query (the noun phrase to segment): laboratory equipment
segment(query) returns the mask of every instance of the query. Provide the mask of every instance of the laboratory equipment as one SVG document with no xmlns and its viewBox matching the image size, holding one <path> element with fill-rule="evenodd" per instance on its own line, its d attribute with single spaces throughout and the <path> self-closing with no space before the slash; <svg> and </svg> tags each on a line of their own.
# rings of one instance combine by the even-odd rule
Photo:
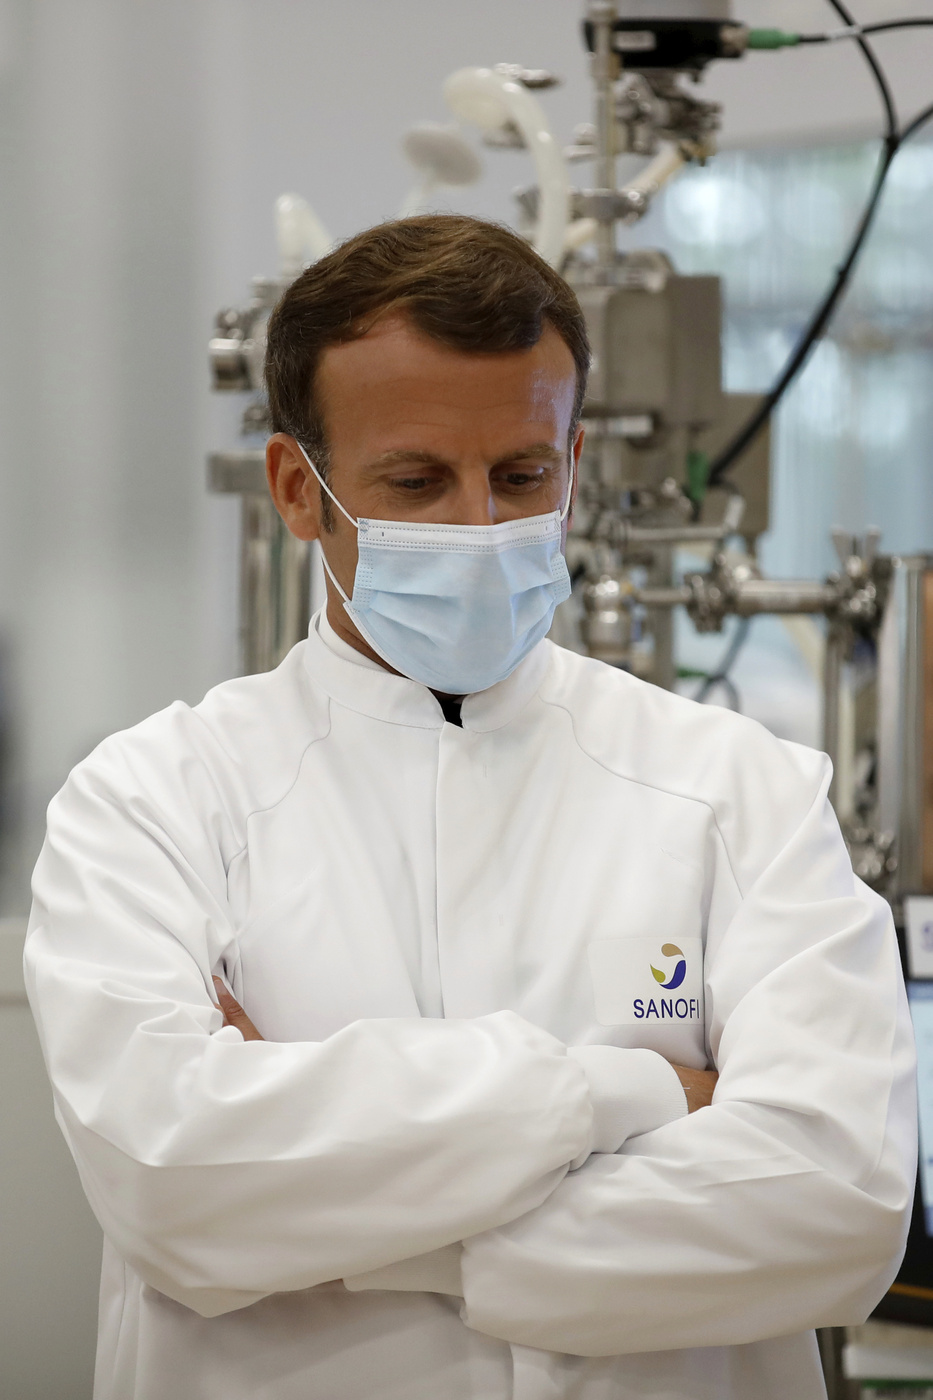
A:
<svg viewBox="0 0 933 1400">
<path fill-rule="evenodd" d="M 454 127 L 431 123 L 422 123 L 410 130 L 403 139 L 402 145 L 404 154 L 417 173 L 419 178 L 406 197 L 399 211 L 399 218 L 419 213 L 430 207 L 431 199 L 440 186 L 467 186 L 479 179 L 482 173 L 482 165 L 474 149 Z"/>
<path fill-rule="evenodd" d="M 727 0 L 588 0 L 583 26 L 593 85 L 593 113 L 563 149 L 549 125 L 545 94 L 559 82 L 554 74 L 514 63 L 459 69 L 443 85 L 452 114 L 490 149 L 526 148 L 533 161 L 535 181 L 518 192 L 518 227 L 575 288 L 585 313 L 593 349 L 578 497 L 566 554 L 576 588 L 559 621 L 559 636 L 571 645 L 668 688 L 676 683 L 673 613 L 681 607 L 699 632 L 719 632 L 729 618 L 810 615 L 824 628 L 823 745 L 834 761 L 833 799 L 858 873 L 898 905 L 903 895 L 933 892 L 933 684 L 933 558 L 896 559 L 882 554 L 877 532 L 834 534 L 839 567 L 826 579 L 777 580 L 763 577 L 756 559 L 756 540 L 769 527 L 769 415 L 828 322 L 865 238 L 895 151 L 931 114 L 929 109 L 899 132 L 884 75 L 873 68 L 886 111 L 886 134 L 873 188 L 845 259 L 773 390 L 764 396 L 724 392 L 721 367 L 721 291 L 718 277 L 680 274 L 661 250 L 619 251 L 616 229 L 639 221 L 662 186 L 688 164 L 713 158 L 721 110 L 695 84 L 711 61 L 738 61 L 749 51 L 848 38 L 866 49 L 863 30 L 848 25 L 846 7 L 830 0 L 848 28 L 825 35 L 797 35 L 738 24 Z M 243 419 L 246 447 L 210 458 L 211 489 L 238 493 L 242 500 L 242 626 L 244 671 L 269 668 L 305 633 L 309 610 L 309 549 L 286 533 L 267 496 L 260 439 L 267 430 L 261 375 L 266 320 L 283 286 L 330 246 L 327 233 L 303 199 L 284 195 L 275 209 L 282 267 L 277 280 L 258 279 L 246 308 L 221 312 L 211 352 L 215 388 L 250 392 Z M 480 162 L 459 128 L 425 124 L 407 134 L 403 150 L 419 176 L 402 209 L 422 208 L 438 184 L 468 183 L 480 174 Z M 619 156 L 645 159 L 636 176 L 618 179 Z M 592 180 L 575 188 L 569 173 L 579 165 L 592 168 Z M 676 566 L 687 550 L 700 566 L 685 573 Z"/>
<path fill-rule="evenodd" d="M 618 251 L 616 228 L 642 218 L 658 188 L 688 161 L 706 161 L 714 155 L 720 109 L 683 85 L 714 59 L 739 57 L 750 47 L 777 46 L 774 38 L 734 23 L 728 3 L 616 4 L 614 0 L 591 0 L 584 25 L 594 88 L 593 122 L 578 128 L 564 158 L 593 165 L 594 187 L 570 190 L 568 222 L 560 255 L 541 234 L 545 202 L 540 164 L 538 184 L 519 193 L 520 221 L 530 239 L 574 285 L 587 319 L 594 360 L 583 414 L 587 433 L 568 557 L 579 587 L 566 629 L 588 653 L 670 688 L 675 684 L 672 609 L 682 607 L 700 632 L 720 631 L 728 617 L 809 614 L 825 620 L 823 744 L 836 766 L 832 793 L 859 875 L 891 896 L 931 888 L 933 873 L 922 854 L 927 825 L 916 764 L 931 745 L 921 711 L 919 603 L 928 566 L 880 556 L 875 531 L 859 539 L 836 533 L 839 569 L 823 581 L 763 579 L 755 559 L 755 542 L 768 525 L 769 471 L 768 417 L 776 396 L 730 395 L 723 391 L 720 354 L 721 292 L 718 278 L 680 275 L 660 250 Z M 488 142 L 499 120 L 498 145 L 519 135 L 504 111 L 471 109 L 459 94 L 489 85 L 494 70 L 461 70 L 444 88 L 458 116 L 476 121 Z M 845 283 L 844 277 L 820 309 L 791 376 L 822 329 Z M 675 556 L 678 549 L 711 556 L 708 568 L 675 577 Z M 619 155 L 652 157 L 634 181 L 617 181 Z M 537 72 L 530 81 L 541 89 L 557 80 Z M 520 84 L 523 72 L 513 65 L 507 72 Z M 907 652 L 914 670 L 903 680 Z M 742 551 L 727 548 L 739 536 Z"/>
<path fill-rule="evenodd" d="M 222 309 L 217 315 L 216 334 L 208 343 L 214 390 L 250 394 L 240 421 L 248 446 L 209 454 L 208 483 L 210 491 L 240 497 L 240 600 L 239 607 L 240 663 L 244 674 L 272 669 L 307 631 L 310 614 L 311 561 L 309 544 L 291 535 L 277 513 L 266 486 L 264 445 L 254 445 L 268 436 L 268 415 L 263 393 L 263 370 L 266 323 L 282 291 L 300 268 L 293 266 L 296 255 L 309 262 L 304 239 L 315 227 L 294 204 L 279 200 L 277 209 L 282 278 L 254 278 L 251 300 L 243 308 Z"/>
</svg>

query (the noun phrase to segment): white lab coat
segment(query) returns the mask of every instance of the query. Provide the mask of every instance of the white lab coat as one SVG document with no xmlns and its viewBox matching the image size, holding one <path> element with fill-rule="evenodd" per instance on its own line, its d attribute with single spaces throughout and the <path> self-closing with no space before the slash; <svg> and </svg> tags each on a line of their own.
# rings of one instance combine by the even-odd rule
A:
<svg viewBox="0 0 933 1400">
<path fill-rule="evenodd" d="M 193 709 L 180 703 L 100 745 L 51 804 L 27 948 L 27 977 L 62 1125 L 105 1237 L 96 1400 L 688 1400 L 814 1400 L 823 1393 L 811 1327 L 862 1320 L 891 1281 L 903 1242 L 915 1168 L 912 1043 L 888 907 L 855 879 L 826 797 L 828 761 L 730 713 L 697 705 L 542 642 L 507 681 L 464 701 L 462 730 L 444 721 L 433 695 L 319 635 L 320 621 L 274 673 L 224 683 Z M 714 1106 L 686 1117 L 677 1077 L 662 1059 L 721 1071 Z M 246 1044 L 212 1005 L 211 973 L 222 972 L 267 1041 Z"/>
</svg>

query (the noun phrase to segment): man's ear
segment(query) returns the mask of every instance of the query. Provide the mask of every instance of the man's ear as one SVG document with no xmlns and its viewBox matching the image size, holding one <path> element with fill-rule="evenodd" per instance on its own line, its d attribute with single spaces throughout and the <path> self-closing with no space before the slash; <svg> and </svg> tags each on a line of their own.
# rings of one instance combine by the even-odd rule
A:
<svg viewBox="0 0 933 1400">
<path fill-rule="evenodd" d="M 568 513 L 568 524 L 572 520 L 574 507 L 578 490 L 580 478 L 580 462 L 585 436 L 584 426 L 581 422 L 577 427 L 572 445 L 573 477 L 570 505 Z"/>
<path fill-rule="evenodd" d="M 272 500 L 289 531 L 299 539 L 311 541 L 320 537 L 322 526 L 319 487 L 295 439 L 288 434 L 276 433 L 269 438 L 266 447 L 266 474 Z"/>
</svg>

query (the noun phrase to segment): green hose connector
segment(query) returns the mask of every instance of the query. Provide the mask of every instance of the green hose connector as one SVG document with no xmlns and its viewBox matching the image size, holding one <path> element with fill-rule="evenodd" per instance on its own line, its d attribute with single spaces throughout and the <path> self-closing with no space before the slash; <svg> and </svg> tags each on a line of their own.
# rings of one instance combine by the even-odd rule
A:
<svg viewBox="0 0 933 1400">
<path fill-rule="evenodd" d="M 710 467 L 710 461 L 707 454 L 698 450 L 692 450 L 687 453 L 686 468 L 687 476 L 686 493 L 691 501 L 699 508 L 705 496 Z"/>
<path fill-rule="evenodd" d="M 800 45 L 801 39 L 800 34 L 788 32 L 773 28 L 753 28 L 748 31 L 747 40 L 747 49 L 766 50 L 772 50 Z"/>
</svg>

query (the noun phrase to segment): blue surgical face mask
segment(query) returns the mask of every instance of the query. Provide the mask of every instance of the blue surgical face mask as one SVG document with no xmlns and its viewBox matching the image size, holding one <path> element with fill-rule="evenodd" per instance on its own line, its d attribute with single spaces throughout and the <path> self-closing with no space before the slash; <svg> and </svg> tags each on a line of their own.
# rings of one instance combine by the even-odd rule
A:
<svg viewBox="0 0 933 1400">
<path fill-rule="evenodd" d="M 303 455 L 322 488 L 358 531 L 358 557 L 352 598 L 348 598 L 324 557 L 323 564 L 357 630 L 379 656 L 401 674 L 439 692 L 458 696 L 482 691 L 507 677 L 549 630 L 556 606 L 570 595 L 571 585 L 561 546 L 562 524 L 569 510 L 573 479 L 573 462 L 564 510 L 489 526 L 384 521 L 350 516 L 302 449 Z"/>
</svg>

